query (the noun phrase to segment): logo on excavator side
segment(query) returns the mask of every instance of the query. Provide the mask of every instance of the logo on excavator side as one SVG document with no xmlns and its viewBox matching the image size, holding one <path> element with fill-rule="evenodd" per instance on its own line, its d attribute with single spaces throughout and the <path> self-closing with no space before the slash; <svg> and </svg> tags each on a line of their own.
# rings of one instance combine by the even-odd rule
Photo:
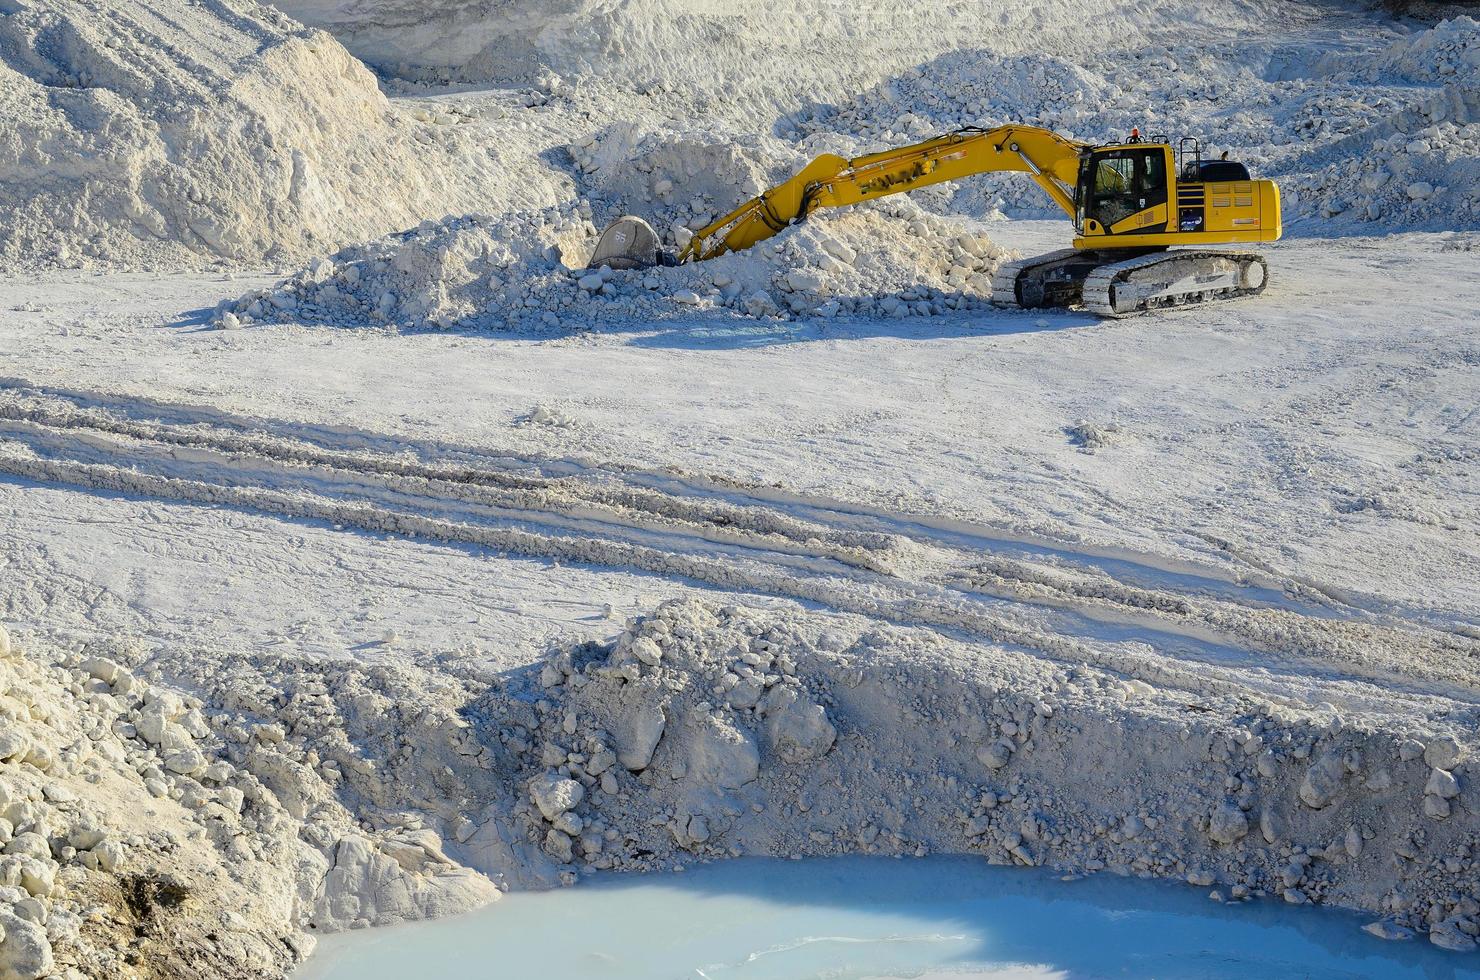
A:
<svg viewBox="0 0 1480 980">
<path fill-rule="evenodd" d="M 934 169 L 934 162 L 918 161 L 907 171 L 903 173 L 885 173 L 876 178 L 859 184 L 860 192 L 864 194 L 881 193 L 899 184 L 907 184 L 919 179 Z"/>
</svg>

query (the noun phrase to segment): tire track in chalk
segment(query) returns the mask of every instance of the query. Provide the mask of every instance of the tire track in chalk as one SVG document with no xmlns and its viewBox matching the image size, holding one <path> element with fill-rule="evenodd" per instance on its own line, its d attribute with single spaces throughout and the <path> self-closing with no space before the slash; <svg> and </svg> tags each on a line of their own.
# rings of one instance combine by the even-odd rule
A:
<svg viewBox="0 0 1480 980">
<path fill-rule="evenodd" d="M 725 589 L 786 597 L 905 625 L 927 626 L 1019 648 L 1068 663 L 1086 663 L 1191 692 L 1279 695 L 1282 678 L 1377 685 L 1390 695 L 1475 701 L 1480 643 L 1415 624 L 1402 627 L 1310 615 L 1257 602 L 1242 603 L 1220 590 L 1181 591 L 1122 582 L 1098 566 L 1031 562 L 994 553 L 963 532 L 907 533 L 909 514 L 853 518 L 815 504 L 717 498 L 708 490 L 684 494 L 681 481 L 650 477 L 626 486 L 610 471 L 594 479 L 511 472 L 507 466 L 441 461 L 229 428 L 209 422 L 142 421 L 41 392 L 0 388 L 0 470 L 17 478 L 233 508 L 600 566 L 629 567 Z M 1106 625 L 1132 629 L 1132 643 L 1109 640 Z"/>
</svg>

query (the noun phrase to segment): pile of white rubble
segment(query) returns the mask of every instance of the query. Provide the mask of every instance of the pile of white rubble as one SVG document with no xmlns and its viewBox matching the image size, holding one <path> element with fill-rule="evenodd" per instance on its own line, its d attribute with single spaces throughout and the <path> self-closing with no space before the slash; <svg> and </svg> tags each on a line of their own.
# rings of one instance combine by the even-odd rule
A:
<svg viewBox="0 0 1480 980">
<path fill-rule="evenodd" d="M 219 308 L 214 323 L 225 330 L 272 322 L 313 323 L 402 329 L 513 329 L 543 331 L 619 330 L 679 317 L 824 318 L 842 315 L 903 317 L 929 316 L 984 306 L 990 297 L 991 276 L 1005 254 L 973 222 L 931 214 L 903 199 L 845 213 L 819 215 L 750 250 L 700 264 L 629 271 L 584 268 L 596 240 L 589 208 L 577 207 L 491 217 L 451 218 L 321 258 L 271 289 L 255 291 Z M 682 241 L 684 227 L 671 230 Z"/>
<path fill-rule="evenodd" d="M 66 0 L 20 0 L 0 6 L 0 262 L 9 267 L 78 266 L 164 268 L 218 261 L 255 263 L 305 258 L 334 245 L 413 225 L 427 215 L 499 202 L 548 205 L 561 181 L 529 161 L 496 159 L 461 115 L 393 105 L 380 91 L 372 73 L 328 34 L 304 26 L 256 0 L 188 4 L 175 0 L 100 0 L 83 8 Z"/>
<path fill-rule="evenodd" d="M 998 649 L 967 648 L 934 634 L 837 617 L 772 613 L 687 601 L 667 603 L 607 646 L 560 651 L 542 669 L 543 698 L 532 706 L 500 698 L 480 709 L 534 772 L 527 801 L 515 810 L 550 858 L 566 868 L 647 870 L 738 855 L 979 853 L 991 862 L 1186 880 L 1230 901 L 1270 895 L 1291 904 L 1332 903 L 1379 914 L 1369 931 L 1393 939 L 1421 932 L 1446 949 L 1471 950 L 1480 931 L 1474 741 L 1461 718 L 1437 728 L 1394 717 L 1353 717 L 1219 694 L 1154 687 L 1142 680 Z"/>
<path fill-rule="evenodd" d="M 1089 142 L 1120 141 L 1135 127 L 1154 135 L 1201 137 L 1211 156 L 1229 150 L 1258 176 L 1274 178 L 1283 185 L 1287 220 L 1307 217 L 1345 229 L 1354 223 L 1404 229 L 1471 227 L 1480 219 L 1480 22 L 1461 16 L 1397 38 L 1371 52 L 1333 52 L 1291 69 L 1265 49 L 1211 51 L 1187 44 L 1127 61 L 1120 51 L 1086 62 L 1037 53 L 1007 56 L 979 50 L 948 53 L 900 73 L 847 100 L 808 108 L 793 115 L 790 134 L 806 148 L 852 155 L 897 146 L 965 126 L 1040 125 Z M 1034 184 L 1019 176 L 988 176 L 920 195 L 939 209 L 983 216 L 1000 207 L 1021 215 L 1059 215 Z M 1230 73 L 1243 60 L 1245 71 Z"/>
<path fill-rule="evenodd" d="M 1133 7 L 1102 0 L 1023 7 L 1009 4 L 962 9 L 933 5 L 882 7 L 872 0 L 794 0 L 770 4 L 699 4 L 669 0 L 502 0 L 497 5 L 461 0 L 275 0 L 288 14 L 340 36 L 356 55 L 384 72 L 417 78 L 518 84 L 551 70 L 581 85 L 593 82 L 615 91 L 654 95 L 681 116 L 687 114 L 764 123 L 765 114 L 789 109 L 808 99 L 837 97 L 873 83 L 880 75 L 957 48 L 1068 53 L 1101 47 L 1107 37 L 1133 49 L 1152 45 L 1148 39 L 1163 31 L 1176 37 L 1186 19 L 1180 0 L 1145 0 Z M 1228 15 L 1242 19 L 1274 6 L 1267 0 L 1242 0 Z"/>
<path fill-rule="evenodd" d="M 53 661 L 21 653 L 0 628 L 0 979 L 12 980 L 59 976 L 255 978 L 280 975 L 314 948 L 313 932 L 456 912 L 485 903 L 499 895 L 491 881 L 446 859 L 432 835 L 413 822 L 361 827 L 335 796 L 336 775 L 269 713 L 252 717 L 209 709 L 200 699 L 168 688 L 123 664 L 143 655 L 126 644 L 62 654 Z"/>
<path fill-rule="evenodd" d="M 1403 84 L 1418 94 L 1406 107 L 1334 147 L 1334 161 L 1319 171 L 1290 179 L 1289 188 L 1317 209 L 1320 218 L 1362 222 L 1380 227 L 1472 228 L 1480 223 L 1480 22 L 1468 17 L 1459 17 L 1398 41 L 1368 60 L 1329 54 L 1316 65 L 1319 76 L 1339 82 Z"/>
</svg>

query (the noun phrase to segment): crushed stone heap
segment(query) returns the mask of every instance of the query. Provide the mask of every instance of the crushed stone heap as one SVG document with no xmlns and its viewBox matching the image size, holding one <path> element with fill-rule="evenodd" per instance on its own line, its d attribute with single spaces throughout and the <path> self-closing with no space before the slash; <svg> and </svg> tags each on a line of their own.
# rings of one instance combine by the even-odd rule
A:
<svg viewBox="0 0 1480 980">
<path fill-rule="evenodd" d="M 0 979 L 27 980 L 64 974 L 120 978 L 208 976 L 229 980 L 280 976 L 313 949 L 315 932 L 455 913 L 498 898 L 493 882 L 447 859 L 435 834 L 412 822 L 362 827 L 335 797 L 336 775 L 298 747 L 281 721 L 225 715 L 195 697 L 162 685 L 124 664 L 140 655 L 127 644 L 44 659 L 19 650 L 0 627 Z"/>
<path fill-rule="evenodd" d="M 928 316 L 980 307 L 989 302 L 992 274 L 1005 255 L 973 222 L 931 215 L 903 198 L 874 208 L 817 216 L 748 251 L 699 264 L 647 270 L 586 269 L 583 264 L 595 245 L 595 228 L 582 206 L 534 213 L 467 217 L 435 222 L 318 260 L 271 289 L 251 293 L 218 309 L 214 322 L 227 330 L 264 322 L 291 322 L 413 329 L 527 329 L 553 331 L 618 329 L 685 316 L 733 317 Z"/>
<path fill-rule="evenodd" d="M 512 200 L 549 203 L 548 188 L 533 180 L 517 181 L 474 148 L 452 113 L 436 117 L 392 106 L 379 90 L 373 75 L 329 34 L 305 28 L 271 7 L 248 0 L 188 4 L 175 0 L 8 0 L 0 15 L 0 263 L 73 266 L 90 261 L 122 267 L 165 267 L 219 260 L 250 262 L 304 258 L 335 244 L 413 225 L 427 214 L 469 209 L 499 191 Z"/>
</svg>

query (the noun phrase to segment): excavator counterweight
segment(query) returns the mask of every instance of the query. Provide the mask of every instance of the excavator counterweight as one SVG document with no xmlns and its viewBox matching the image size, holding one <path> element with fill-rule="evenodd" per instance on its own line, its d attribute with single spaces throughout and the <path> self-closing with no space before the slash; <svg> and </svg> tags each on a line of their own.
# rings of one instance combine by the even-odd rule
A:
<svg viewBox="0 0 1480 980">
<path fill-rule="evenodd" d="M 751 247 L 820 209 L 842 207 L 983 173 L 1025 172 L 1069 216 L 1077 232 L 1072 249 L 1004 265 L 994 280 L 993 303 L 1014 307 L 1081 306 L 1102 316 L 1122 316 L 1157 308 L 1258 294 L 1268 283 L 1267 263 L 1254 252 L 1210 250 L 1203 247 L 1275 241 L 1281 234 L 1279 191 L 1271 180 L 1253 180 L 1236 161 L 1203 161 L 1200 144 L 1189 138 L 1175 152 L 1169 143 L 1141 141 L 1138 131 L 1124 144 L 1092 145 L 1038 127 L 1009 125 L 992 129 L 965 128 L 905 147 L 848 159 L 832 154 L 820 155 L 798 173 L 695 232 L 672 261 L 704 261 Z M 628 216 L 608 229 L 597 249 L 616 265 L 653 265 L 646 223 Z M 623 240 L 638 238 L 648 247 L 641 258 L 623 251 Z M 646 234 L 633 234 L 636 221 Z"/>
</svg>

